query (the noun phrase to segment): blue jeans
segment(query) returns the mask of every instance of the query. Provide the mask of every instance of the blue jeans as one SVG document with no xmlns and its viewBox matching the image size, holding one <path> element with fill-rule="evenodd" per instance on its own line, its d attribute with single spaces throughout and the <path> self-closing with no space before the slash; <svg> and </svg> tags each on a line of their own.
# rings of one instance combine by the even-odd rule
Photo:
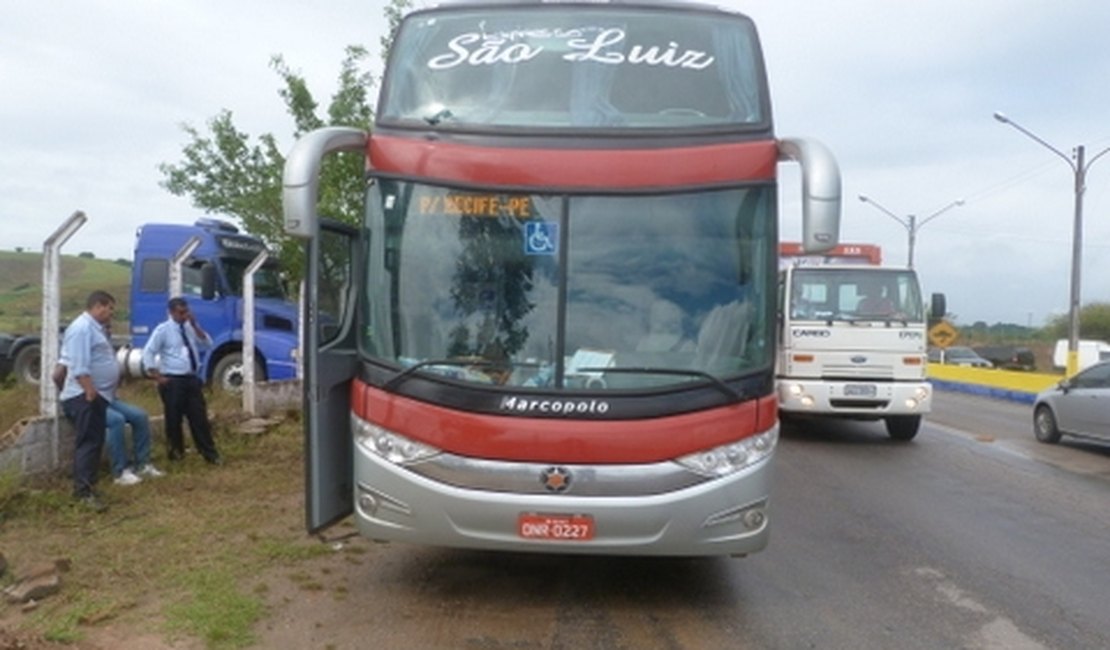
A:
<svg viewBox="0 0 1110 650">
<path fill-rule="evenodd" d="M 150 462 L 151 440 L 149 417 L 142 408 L 117 399 L 109 404 L 106 415 L 107 423 L 106 443 L 110 458 L 112 475 L 117 478 L 130 464 L 136 471 Z M 133 457 L 128 453 L 124 428 L 126 424 L 130 424 L 132 429 Z"/>
</svg>

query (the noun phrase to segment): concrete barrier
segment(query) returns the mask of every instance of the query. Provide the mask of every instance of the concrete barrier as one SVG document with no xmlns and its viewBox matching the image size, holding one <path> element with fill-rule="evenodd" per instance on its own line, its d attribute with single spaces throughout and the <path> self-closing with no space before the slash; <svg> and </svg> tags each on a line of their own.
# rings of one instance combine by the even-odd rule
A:
<svg viewBox="0 0 1110 650">
<path fill-rule="evenodd" d="M 72 425 L 63 417 L 36 417 L 22 420 L 0 436 L 0 473 L 15 472 L 25 478 L 70 469 L 73 459 L 75 433 Z M 265 382 L 257 384 L 256 407 L 260 415 L 301 407 L 301 383 L 295 380 L 285 381 Z M 157 442 L 164 434 L 162 415 L 151 413 L 152 436 Z"/>
<path fill-rule="evenodd" d="M 967 367 L 941 364 L 929 364 L 927 371 L 928 378 L 936 389 L 954 391 L 1031 404 L 1039 392 L 1054 385 L 1063 379 L 1062 375 Z"/>
</svg>

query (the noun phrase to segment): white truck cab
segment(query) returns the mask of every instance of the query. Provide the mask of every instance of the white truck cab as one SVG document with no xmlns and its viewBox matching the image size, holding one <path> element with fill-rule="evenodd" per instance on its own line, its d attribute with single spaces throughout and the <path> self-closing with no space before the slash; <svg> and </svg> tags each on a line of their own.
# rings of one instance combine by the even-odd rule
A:
<svg viewBox="0 0 1110 650">
<path fill-rule="evenodd" d="M 931 408 L 932 388 L 926 379 L 927 316 L 916 274 L 912 269 L 885 267 L 867 264 L 799 263 L 784 257 L 780 275 L 779 339 L 776 375 L 780 418 L 842 418 L 884 421 L 888 434 L 896 440 L 910 440 L 916 435 L 922 418 Z M 934 295 L 933 313 L 944 310 L 942 295 Z"/>
</svg>

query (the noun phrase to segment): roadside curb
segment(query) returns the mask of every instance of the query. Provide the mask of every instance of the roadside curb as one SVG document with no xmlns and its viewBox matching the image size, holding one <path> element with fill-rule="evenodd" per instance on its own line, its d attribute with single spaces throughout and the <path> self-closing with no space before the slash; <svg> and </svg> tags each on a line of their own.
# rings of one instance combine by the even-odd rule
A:
<svg viewBox="0 0 1110 650">
<path fill-rule="evenodd" d="M 1027 404 L 1034 404 L 1037 393 L 1028 392 L 1000 387 L 933 379 L 929 379 L 935 390 L 940 390 L 952 392 L 958 392 Z"/>
<path fill-rule="evenodd" d="M 938 390 L 957 392 L 1033 405 L 1037 394 L 1061 381 L 1062 375 L 1054 374 L 968 367 L 940 364 L 929 364 L 927 371 L 927 380 Z"/>
</svg>

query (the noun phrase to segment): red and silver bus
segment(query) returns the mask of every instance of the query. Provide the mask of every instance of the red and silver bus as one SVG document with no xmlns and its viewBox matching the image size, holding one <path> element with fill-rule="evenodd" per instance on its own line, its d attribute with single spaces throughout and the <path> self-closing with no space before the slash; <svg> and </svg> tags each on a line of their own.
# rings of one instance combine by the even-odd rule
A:
<svg viewBox="0 0 1110 650">
<path fill-rule="evenodd" d="M 304 375 L 307 529 L 315 533 L 350 515 L 368 538 L 454 547 L 545 552 L 644 555 L 743 555 L 762 549 L 768 541 L 771 474 L 778 433 L 774 373 L 778 234 L 776 170 L 779 159 L 795 159 L 802 167 L 803 242 L 816 253 L 838 243 L 840 184 L 836 162 L 819 142 L 775 138 L 760 44 L 749 17 L 698 4 L 575 2 L 459 3 L 411 12 L 394 35 L 372 133 L 346 128 L 324 128 L 301 137 L 286 160 L 283 201 L 287 231 L 308 241 Z M 338 151 L 361 151 L 366 161 L 365 217 L 358 227 L 341 226 L 316 215 L 321 160 Z"/>
</svg>

